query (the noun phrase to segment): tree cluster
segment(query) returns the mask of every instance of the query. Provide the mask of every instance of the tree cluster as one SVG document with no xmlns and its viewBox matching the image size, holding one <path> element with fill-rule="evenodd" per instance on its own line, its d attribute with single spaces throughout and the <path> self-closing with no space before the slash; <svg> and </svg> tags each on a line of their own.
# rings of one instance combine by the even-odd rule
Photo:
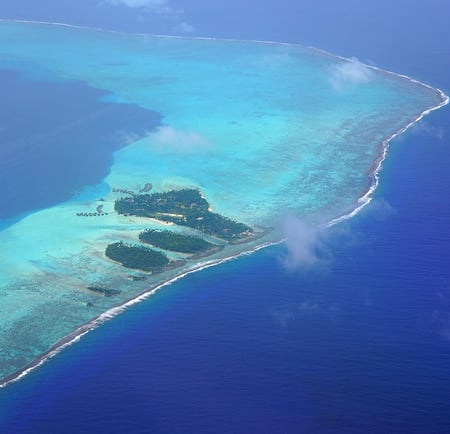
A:
<svg viewBox="0 0 450 434">
<path fill-rule="evenodd" d="M 195 253 L 204 252 L 216 246 L 215 245 L 206 241 L 200 237 L 196 236 L 180 234 L 165 230 L 161 231 L 148 229 L 139 234 L 139 241 L 167 250 L 184 253 Z"/>
<path fill-rule="evenodd" d="M 199 191 L 194 189 L 184 189 L 171 191 L 164 193 L 158 193 L 137 195 L 118 199 L 115 203 L 115 209 L 119 214 L 140 216 L 156 218 L 160 220 L 194 228 L 206 234 L 215 236 L 229 241 L 243 239 L 251 235 L 253 231 L 249 226 L 213 212 L 209 211 L 209 204 L 201 195 Z"/>
<path fill-rule="evenodd" d="M 105 251 L 105 255 L 109 258 L 119 263 L 128 268 L 141 270 L 149 272 L 158 271 L 168 265 L 169 259 L 162 253 L 149 248 L 137 245 L 129 245 L 122 242 L 117 242 L 108 245 Z"/>
</svg>

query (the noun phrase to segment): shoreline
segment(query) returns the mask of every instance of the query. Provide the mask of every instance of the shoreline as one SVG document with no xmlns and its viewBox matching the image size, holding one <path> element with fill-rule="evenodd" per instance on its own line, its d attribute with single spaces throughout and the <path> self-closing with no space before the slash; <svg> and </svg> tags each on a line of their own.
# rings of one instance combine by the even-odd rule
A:
<svg viewBox="0 0 450 434">
<path fill-rule="evenodd" d="M 327 226 L 329 227 L 356 216 L 360 211 L 372 201 L 374 193 L 378 187 L 380 181 L 379 176 L 383 163 L 387 157 L 388 151 L 392 140 L 404 133 L 414 125 L 432 112 L 441 108 L 449 104 L 450 100 L 450 97 L 439 89 L 431 88 L 434 91 L 440 96 L 441 102 L 435 106 L 429 107 L 424 110 L 416 116 L 408 123 L 405 126 L 401 127 L 380 143 L 380 153 L 375 158 L 371 167 L 369 168 L 367 176 L 369 180 L 367 191 L 358 198 L 354 209 L 344 213 L 340 216 L 334 218 L 328 222 Z M 408 77 L 414 83 L 417 81 Z M 429 87 L 428 85 L 421 83 L 423 85 Z"/>
<path fill-rule="evenodd" d="M 347 57 L 333 53 L 324 49 L 310 45 L 304 45 L 297 43 L 252 39 L 243 39 L 200 36 L 173 35 L 155 34 L 135 32 L 127 32 L 119 30 L 107 29 L 99 27 L 91 27 L 67 23 L 32 20 L 17 19 L 11 18 L 0 18 L 0 23 L 16 23 L 64 27 L 74 29 L 100 32 L 117 34 L 125 36 L 137 36 L 149 38 L 179 39 L 188 40 L 215 41 L 220 41 L 234 43 L 246 43 L 266 45 L 284 46 L 294 48 L 299 48 L 319 53 L 326 56 L 343 61 L 352 61 L 352 57 Z M 395 72 L 376 66 L 360 62 L 363 66 L 381 73 L 404 79 L 412 83 L 425 87 L 430 90 L 436 92 L 440 97 L 449 98 L 441 89 L 432 86 L 429 84 L 413 78 L 405 74 Z"/>
<path fill-rule="evenodd" d="M 187 275 L 245 256 L 252 254 L 264 248 L 283 243 L 283 239 L 276 241 L 268 241 L 237 254 L 218 259 L 213 259 L 198 263 L 156 284 L 118 305 L 109 309 L 83 324 L 70 333 L 53 344 L 50 348 L 28 364 L 23 368 L 5 377 L 0 379 L 0 389 L 19 380 L 72 344 L 80 340 L 82 336 L 95 329 L 110 319 L 115 317 L 129 307 L 148 298 L 164 287 L 173 283 Z M 440 100 L 439 104 L 427 108 L 410 120 L 405 126 L 401 127 L 380 143 L 377 148 L 377 154 L 367 172 L 367 188 L 355 202 L 355 207 L 334 218 L 327 222 L 326 226 L 329 227 L 354 217 L 366 206 L 372 201 L 374 193 L 380 184 L 379 176 L 384 161 L 387 157 L 388 151 L 391 141 L 402 134 L 430 113 L 443 107 L 449 103 L 450 99 L 443 91 L 405 75 L 389 71 L 370 65 L 364 65 L 381 73 L 391 75 L 424 87 L 436 93 Z M 149 35 L 138 33 L 132 33 L 60 23 L 7 19 L 0 19 L 0 22 L 6 22 L 61 26 L 71 28 L 149 37 L 236 42 L 245 42 L 261 44 L 268 44 L 293 47 L 312 50 L 331 57 L 345 61 L 351 60 L 314 47 L 304 46 L 297 44 L 266 41 L 217 38 L 156 35 Z"/>
<path fill-rule="evenodd" d="M 188 275 L 205 269 L 231 261 L 240 257 L 247 256 L 265 248 L 282 243 L 283 239 L 279 241 L 267 242 L 257 246 L 250 250 L 244 251 L 238 254 L 225 257 L 226 258 L 215 259 L 199 263 L 191 268 L 178 273 L 157 284 L 150 288 L 145 290 L 121 304 L 113 307 L 95 317 L 91 320 L 86 322 L 70 333 L 53 344 L 50 348 L 28 364 L 23 368 L 7 376 L 0 379 L 0 389 L 5 387 L 19 380 L 58 354 L 63 350 L 81 339 L 81 337 L 123 312 L 126 309 L 148 298 L 164 287 L 170 285 L 175 282 Z"/>
</svg>

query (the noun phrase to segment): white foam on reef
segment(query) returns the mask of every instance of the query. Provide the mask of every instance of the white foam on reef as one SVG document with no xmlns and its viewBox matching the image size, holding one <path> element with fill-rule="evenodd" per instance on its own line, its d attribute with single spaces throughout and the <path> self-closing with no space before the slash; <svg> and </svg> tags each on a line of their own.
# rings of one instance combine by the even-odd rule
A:
<svg viewBox="0 0 450 434">
<path fill-rule="evenodd" d="M 24 377 L 71 345 L 79 341 L 81 337 L 100 326 L 107 321 L 117 316 L 128 308 L 145 300 L 154 294 L 162 288 L 171 284 L 190 274 L 231 261 L 240 257 L 247 256 L 267 247 L 281 243 L 279 242 L 268 242 L 255 246 L 253 249 L 241 252 L 238 254 L 215 260 L 209 260 L 199 263 L 191 269 L 185 271 L 159 284 L 118 306 L 109 309 L 92 320 L 84 324 L 65 337 L 57 342 L 46 352 L 29 364 L 23 369 L 4 378 L 0 384 L 1 389 L 19 380 Z"/>
<path fill-rule="evenodd" d="M 20 23 L 58 26 L 83 30 L 89 30 L 117 34 L 135 36 L 189 40 L 204 40 L 243 43 L 248 43 L 272 45 L 291 47 L 297 47 L 312 50 L 327 56 L 344 61 L 352 61 L 352 58 L 345 57 L 314 46 L 301 44 L 275 41 L 252 39 L 223 38 L 199 36 L 188 36 L 157 34 L 152 34 L 136 32 L 126 32 L 117 30 L 107 29 L 99 27 L 91 27 L 65 23 L 33 20 L 7 19 L 0 17 L 0 22 Z M 429 111 L 435 110 L 447 104 L 449 97 L 440 90 L 435 88 L 428 84 L 413 78 L 407 75 L 391 71 L 372 65 L 361 62 L 363 66 L 379 72 L 405 79 L 415 84 L 423 86 L 433 91 L 437 91 L 443 99 L 443 103 L 437 106 L 425 111 L 422 115 L 428 114 Z"/>
<path fill-rule="evenodd" d="M 374 163 L 374 169 L 371 174 L 372 181 L 368 189 L 357 201 L 357 206 L 349 212 L 333 219 L 328 224 L 328 226 L 332 226 L 355 216 L 372 201 L 374 193 L 379 185 L 379 175 L 381 171 L 384 160 L 385 161 L 391 141 L 405 132 L 415 124 L 432 112 L 449 104 L 450 98 L 442 90 L 433 88 L 428 85 L 404 75 L 395 74 L 407 79 L 411 82 L 425 86 L 433 90 L 438 92 L 442 100 L 441 103 L 433 107 L 428 108 L 422 112 L 414 119 L 409 123 L 395 132 L 389 137 L 382 142 L 382 150 L 381 154 Z"/>
<path fill-rule="evenodd" d="M 187 36 L 143 33 L 137 32 L 126 32 L 117 30 L 107 29 L 99 27 L 91 27 L 65 23 L 34 20 L 30 20 L 10 19 L 0 18 L 0 22 L 47 25 L 94 31 L 124 35 L 160 38 L 191 40 L 204 40 L 243 43 L 249 43 L 271 45 L 291 47 L 295 47 L 312 50 L 327 56 L 344 61 L 352 61 L 352 59 L 328 51 L 314 46 L 294 43 L 253 39 L 222 38 L 201 36 Z M 374 70 L 402 78 L 419 85 L 424 86 L 433 91 L 436 91 L 441 94 L 442 98 L 448 100 L 448 96 L 444 94 L 441 90 L 435 88 L 430 85 L 415 79 L 407 75 L 391 71 L 372 65 L 361 62 L 362 65 Z M 443 106 L 440 105 L 430 110 L 434 110 Z"/>
<path fill-rule="evenodd" d="M 220 259 L 208 260 L 201 262 L 161 283 L 156 284 L 145 291 L 117 306 L 111 308 L 100 314 L 92 320 L 79 327 L 71 333 L 51 346 L 46 352 L 22 370 L 4 378 L 0 386 L 3 387 L 23 377 L 67 347 L 78 341 L 85 334 L 122 312 L 129 307 L 146 299 L 162 288 L 175 282 L 186 275 L 206 269 L 252 253 L 278 243 L 276 242 L 266 242 L 246 251 Z M 373 66 L 365 65 L 382 73 L 402 78 L 412 83 L 423 86 L 439 95 L 441 102 L 435 106 L 426 109 L 416 116 L 408 123 L 398 129 L 381 143 L 380 152 L 373 164 L 369 178 L 370 182 L 367 190 L 359 198 L 354 208 L 343 215 L 328 221 L 330 226 L 355 216 L 366 206 L 371 202 L 374 193 L 379 184 L 379 175 L 383 162 L 386 158 L 389 146 L 392 140 L 404 132 L 426 115 L 439 108 L 449 103 L 449 98 L 441 91 L 407 76 L 383 70 Z M 221 41 L 241 43 L 245 42 L 280 46 L 305 48 L 319 52 L 323 54 L 342 61 L 350 60 L 313 47 L 305 47 L 295 44 L 267 41 L 250 40 L 244 41 L 233 39 L 157 35 L 135 34 L 139 36 L 180 39 Z M 6 20 L 0 19 L 0 22 L 11 22 L 46 25 L 54 25 L 76 29 L 91 30 L 129 35 L 127 33 L 111 30 L 84 27 L 70 24 L 20 20 Z"/>
</svg>

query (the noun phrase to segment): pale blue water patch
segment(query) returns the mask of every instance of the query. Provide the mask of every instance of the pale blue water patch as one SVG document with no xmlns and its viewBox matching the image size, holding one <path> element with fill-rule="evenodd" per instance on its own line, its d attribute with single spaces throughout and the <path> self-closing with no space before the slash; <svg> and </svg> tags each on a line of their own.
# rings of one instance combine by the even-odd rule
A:
<svg viewBox="0 0 450 434">
<path fill-rule="evenodd" d="M 172 176 L 183 180 L 182 184 L 201 186 L 217 210 L 248 221 L 273 219 L 283 209 L 292 207 L 300 214 L 318 212 L 327 219 L 350 208 L 363 189 L 379 143 L 427 107 L 437 104 L 439 97 L 428 89 L 390 75 L 367 69 L 358 64 L 346 69 L 337 58 L 297 46 L 138 36 L 46 25 L 3 23 L 1 30 L 8 45 L 2 48 L 3 56 L 11 55 L 30 58 L 58 71 L 62 76 L 86 80 L 93 86 L 107 89 L 121 101 L 129 101 L 161 112 L 173 135 L 160 144 L 160 137 L 149 138 L 149 156 L 164 147 L 164 155 L 158 152 L 148 166 L 156 188 L 163 189 L 166 183 L 173 184 Z M 363 79 L 354 79 L 355 69 L 362 69 Z"/>
<path fill-rule="evenodd" d="M 93 182 L 79 182 L 76 195 L 51 203 L 0 232 L 0 241 L 9 255 L 0 259 L 2 304 L 0 350 L 13 356 L 5 358 L 0 366 L 0 377 L 20 369 L 78 326 L 111 307 L 120 304 L 179 272 L 148 276 L 146 281 L 134 281 L 130 271 L 107 260 L 103 253 L 109 243 L 120 240 L 136 243 L 138 231 L 150 227 L 162 228 L 161 223 L 114 214 L 114 186 L 137 191 L 146 183 L 152 183 L 154 192 L 186 187 L 199 188 L 216 211 L 247 223 L 276 225 L 280 216 L 288 210 L 315 224 L 322 223 L 355 207 L 357 200 L 368 188 L 368 177 L 384 140 L 416 118 L 425 110 L 438 105 L 442 98 L 436 91 L 406 79 L 316 51 L 295 46 L 245 42 L 140 36 L 48 25 L 1 22 L 0 27 L 0 58 L 5 62 L 44 66 L 50 75 L 56 74 L 68 83 L 82 83 L 97 91 L 98 102 L 114 110 L 117 116 L 101 124 L 81 122 L 78 130 L 69 132 L 77 139 L 83 139 L 98 152 L 98 142 L 90 143 L 102 125 L 113 129 L 113 137 L 128 146 L 109 147 L 107 171 L 97 172 Z M 254 248 L 263 241 L 228 247 L 211 259 L 216 261 Z M 120 290 L 122 294 L 110 299 L 88 291 L 87 285 L 99 285 Z M 80 181 L 86 165 L 99 163 L 88 151 L 85 164 L 66 164 Z M 122 114 L 126 106 L 141 115 L 137 135 L 132 127 L 136 117 Z M 95 211 L 100 204 L 107 215 L 81 219 L 77 213 Z M 160 125 L 155 129 L 155 112 L 163 116 Z M 188 271 L 199 264 L 190 261 L 181 271 Z M 34 170 L 46 171 L 45 158 Z M 60 183 L 52 183 L 46 193 L 53 193 Z M 30 194 L 26 188 L 16 189 L 25 198 Z M 68 135 L 64 132 L 57 137 L 64 143 Z"/>
<path fill-rule="evenodd" d="M 71 199 L 72 202 L 77 203 L 85 201 L 91 202 L 101 199 L 105 196 L 110 193 L 110 186 L 104 182 L 94 185 L 87 186 L 75 194 Z"/>
</svg>

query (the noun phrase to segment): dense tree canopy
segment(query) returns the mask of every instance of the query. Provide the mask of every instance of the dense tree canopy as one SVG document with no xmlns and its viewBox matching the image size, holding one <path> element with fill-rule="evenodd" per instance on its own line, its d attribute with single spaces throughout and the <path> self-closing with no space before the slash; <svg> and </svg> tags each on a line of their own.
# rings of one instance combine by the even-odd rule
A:
<svg viewBox="0 0 450 434">
<path fill-rule="evenodd" d="M 169 263 L 167 256 L 162 253 L 149 248 L 137 245 L 128 245 L 121 242 L 117 242 L 108 245 L 105 251 L 105 255 L 109 258 L 120 263 L 127 268 L 137 269 L 149 272 L 154 271 L 159 271 Z"/>
<path fill-rule="evenodd" d="M 151 244 L 157 247 L 167 250 L 184 253 L 195 253 L 204 252 L 215 247 L 215 245 L 204 240 L 200 237 L 196 236 L 179 234 L 166 230 L 161 231 L 155 230 L 147 230 L 139 233 L 139 241 Z"/>
<path fill-rule="evenodd" d="M 216 236 L 225 240 L 232 241 L 246 238 L 253 233 L 252 229 L 243 223 L 237 222 L 229 218 L 213 212 L 209 210 L 209 205 L 205 198 L 201 196 L 200 191 L 193 189 L 185 189 L 181 190 L 175 190 L 164 193 L 143 194 L 135 195 L 118 199 L 115 203 L 115 210 L 120 214 L 156 218 L 160 220 L 190 227 L 201 231 L 206 234 Z"/>
</svg>

